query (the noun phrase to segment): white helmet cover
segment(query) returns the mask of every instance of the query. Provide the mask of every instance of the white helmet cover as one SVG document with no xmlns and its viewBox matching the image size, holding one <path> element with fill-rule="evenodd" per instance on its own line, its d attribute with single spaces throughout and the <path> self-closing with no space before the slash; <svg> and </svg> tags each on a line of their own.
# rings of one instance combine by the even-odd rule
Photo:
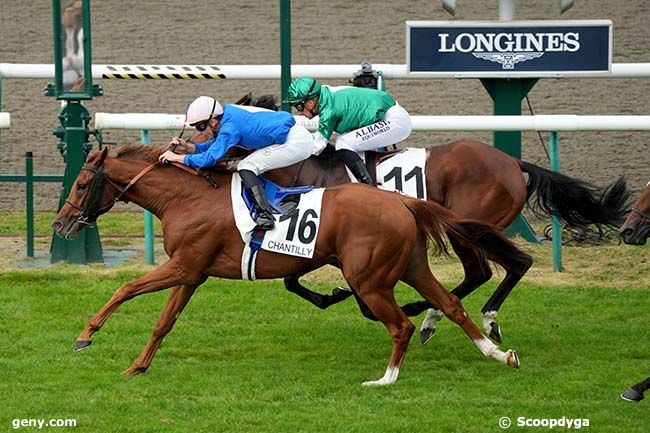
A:
<svg viewBox="0 0 650 433">
<path fill-rule="evenodd" d="M 190 126 L 198 122 L 223 114 L 223 108 L 219 102 L 215 98 L 207 96 L 200 96 L 193 101 L 188 108 L 185 123 L 186 126 Z"/>
</svg>

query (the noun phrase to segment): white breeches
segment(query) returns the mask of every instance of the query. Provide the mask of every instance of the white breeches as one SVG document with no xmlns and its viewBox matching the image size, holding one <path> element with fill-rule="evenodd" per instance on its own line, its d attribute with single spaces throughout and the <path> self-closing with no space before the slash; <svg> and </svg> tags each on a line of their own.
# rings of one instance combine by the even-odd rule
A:
<svg viewBox="0 0 650 433">
<path fill-rule="evenodd" d="M 391 146 L 407 138 L 410 134 L 412 130 L 412 126 L 410 116 L 406 110 L 396 103 L 394 106 L 387 110 L 384 120 L 375 123 L 349 132 L 341 135 L 335 140 L 335 150 L 346 149 L 357 152 L 377 149 L 378 148 Z"/>
<path fill-rule="evenodd" d="M 257 175 L 278 168 L 286 167 L 295 164 L 308 158 L 316 151 L 312 136 L 306 128 L 300 125 L 296 124 L 290 130 L 285 143 L 272 145 L 255 151 L 240 162 L 237 167 L 238 170 L 249 170 L 253 172 Z"/>
</svg>

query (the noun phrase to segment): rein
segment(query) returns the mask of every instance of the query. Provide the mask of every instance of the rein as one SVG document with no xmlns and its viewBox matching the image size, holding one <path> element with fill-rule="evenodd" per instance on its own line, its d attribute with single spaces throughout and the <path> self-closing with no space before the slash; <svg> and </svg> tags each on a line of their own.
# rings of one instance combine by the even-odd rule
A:
<svg viewBox="0 0 650 433">
<path fill-rule="evenodd" d="M 143 177 L 148 173 L 161 164 L 157 161 L 148 165 L 132 178 L 125 187 L 121 187 L 109 178 L 105 176 L 103 164 L 97 169 L 90 167 L 82 167 L 82 169 L 93 173 L 94 177 L 89 187 L 88 192 L 81 205 L 77 205 L 66 199 L 65 203 L 81 212 L 76 223 L 87 225 L 94 223 L 98 216 L 110 209 L 114 204 L 120 201 L 129 202 L 125 198 L 125 194 Z M 103 190 L 104 182 L 107 182 L 120 193 L 110 203 L 98 209 L 94 209 L 99 205 L 99 201 Z M 170 164 L 193 175 L 204 177 L 214 188 L 218 187 L 217 183 L 210 177 L 209 173 L 203 173 L 179 163 L 174 162 Z"/>
</svg>

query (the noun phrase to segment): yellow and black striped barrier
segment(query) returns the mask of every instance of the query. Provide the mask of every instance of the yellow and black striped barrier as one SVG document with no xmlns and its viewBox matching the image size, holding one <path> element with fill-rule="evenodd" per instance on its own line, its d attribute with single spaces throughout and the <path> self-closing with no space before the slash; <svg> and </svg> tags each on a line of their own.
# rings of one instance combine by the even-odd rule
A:
<svg viewBox="0 0 650 433">
<path fill-rule="evenodd" d="M 165 65 L 126 65 L 122 66 L 116 65 L 107 65 L 102 74 L 102 79 L 155 79 L 178 80 L 217 79 L 227 79 L 219 67 L 211 65 L 199 65 L 193 66 L 179 65 L 175 66 L 171 65 L 163 66 Z"/>
</svg>

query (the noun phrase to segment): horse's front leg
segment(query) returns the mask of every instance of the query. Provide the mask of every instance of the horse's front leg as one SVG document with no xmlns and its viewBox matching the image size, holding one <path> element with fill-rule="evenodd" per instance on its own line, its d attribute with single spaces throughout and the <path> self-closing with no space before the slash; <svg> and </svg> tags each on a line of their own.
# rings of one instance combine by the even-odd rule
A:
<svg viewBox="0 0 650 433">
<path fill-rule="evenodd" d="M 178 261 L 172 258 L 162 265 L 143 276 L 123 286 L 115 292 L 111 298 L 90 320 L 77 339 L 74 350 L 79 351 L 91 345 L 92 341 L 91 338 L 104 324 L 112 314 L 122 303 L 139 295 L 157 291 L 178 285 L 193 282 L 184 268 Z"/>
<path fill-rule="evenodd" d="M 199 285 L 206 281 L 204 279 L 197 284 L 193 285 L 184 285 L 173 287 L 167 301 L 160 318 L 155 328 L 149 341 L 140 355 L 129 369 L 125 370 L 122 374 L 126 376 L 132 376 L 146 371 L 166 335 L 171 331 L 176 321 Z"/>
<path fill-rule="evenodd" d="M 284 278 L 285 289 L 295 294 L 321 309 L 325 309 L 346 299 L 354 293 L 350 290 L 341 286 L 334 288 L 331 295 L 325 295 L 312 291 L 301 284 L 299 280 L 300 276 L 293 276 Z"/>
</svg>

